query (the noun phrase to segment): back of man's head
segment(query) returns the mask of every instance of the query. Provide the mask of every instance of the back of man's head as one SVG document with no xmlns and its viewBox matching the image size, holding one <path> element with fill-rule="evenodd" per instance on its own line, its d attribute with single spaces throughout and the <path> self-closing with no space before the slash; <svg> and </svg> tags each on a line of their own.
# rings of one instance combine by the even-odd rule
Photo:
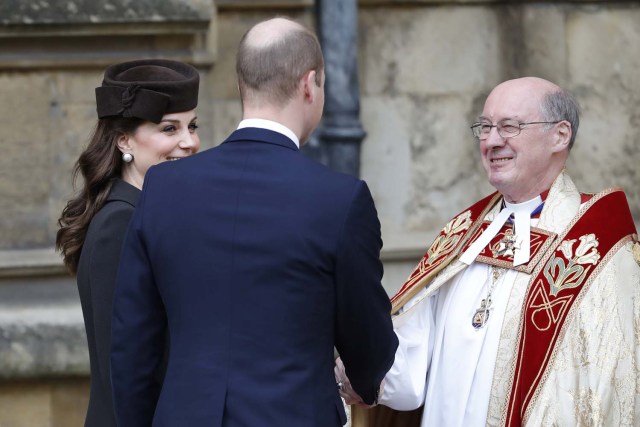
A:
<svg viewBox="0 0 640 427">
<path fill-rule="evenodd" d="M 316 84 L 320 86 L 324 66 L 323 57 L 320 45 L 315 35 L 305 27 L 291 20 L 284 18 L 275 18 L 257 24 L 248 31 L 241 40 L 237 56 L 236 67 L 240 92 L 243 104 L 278 106 L 284 106 L 296 93 L 301 78 L 310 70 L 316 71 Z"/>
</svg>

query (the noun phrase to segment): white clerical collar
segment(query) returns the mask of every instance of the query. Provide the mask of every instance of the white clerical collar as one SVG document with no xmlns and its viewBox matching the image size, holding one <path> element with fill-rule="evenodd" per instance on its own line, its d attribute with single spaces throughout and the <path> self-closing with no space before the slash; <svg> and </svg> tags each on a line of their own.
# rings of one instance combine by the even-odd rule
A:
<svg viewBox="0 0 640 427">
<path fill-rule="evenodd" d="M 505 207 L 509 208 L 515 212 L 522 211 L 520 212 L 525 212 L 530 216 L 533 211 L 542 203 L 542 199 L 540 195 L 528 201 L 519 203 L 511 203 L 503 199 Z"/>
<path fill-rule="evenodd" d="M 269 120 L 263 119 L 253 118 L 245 119 L 240 122 L 237 128 L 238 129 L 246 128 L 250 127 L 266 129 L 271 130 L 277 132 L 286 136 L 294 142 L 299 149 L 300 146 L 299 139 L 294 132 L 287 127 L 277 122 Z"/>
<path fill-rule="evenodd" d="M 504 200 L 504 206 L 488 227 L 469 247 L 459 259 L 469 266 L 480 253 L 491 241 L 497 234 L 512 214 L 514 218 L 514 233 L 516 240 L 513 267 L 528 263 L 530 258 L 530 218 L 532 213 L 539 207 L 542 202 L 541 196 L 536 196 L 538 197 L 522 203 L 510 203 Z"/>
</svg>

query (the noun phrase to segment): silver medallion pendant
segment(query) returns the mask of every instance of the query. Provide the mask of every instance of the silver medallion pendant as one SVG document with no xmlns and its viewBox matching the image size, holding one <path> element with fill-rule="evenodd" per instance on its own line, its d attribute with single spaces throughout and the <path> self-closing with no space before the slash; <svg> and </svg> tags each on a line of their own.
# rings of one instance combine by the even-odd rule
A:
<svg viewBox="0 0 640 427">
<path fill-rule="evenodd" d="M 475 329 L 479 329 L 485 326 L 489 318 L 491 302 L 490 298 L 487 305 L 485 298 L 481 302 L 480 308 L 477 309 L 472 319 L 472 325 Z"/>
</svg>

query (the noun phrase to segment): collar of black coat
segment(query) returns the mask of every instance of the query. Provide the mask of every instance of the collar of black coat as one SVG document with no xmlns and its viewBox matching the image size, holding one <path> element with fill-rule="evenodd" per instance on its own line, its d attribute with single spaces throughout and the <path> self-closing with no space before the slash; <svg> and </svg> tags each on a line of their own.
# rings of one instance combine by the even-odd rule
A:
<svg viewBox="0 0 640 427">
<path fill-rule="evenodd" d="M 106 201 L 122 201 L 136 207 L 141 193 L 141 190 L 130 184 L 121 179 L 118 178 L 113 180 L 112 186 Z"/>
</svg>

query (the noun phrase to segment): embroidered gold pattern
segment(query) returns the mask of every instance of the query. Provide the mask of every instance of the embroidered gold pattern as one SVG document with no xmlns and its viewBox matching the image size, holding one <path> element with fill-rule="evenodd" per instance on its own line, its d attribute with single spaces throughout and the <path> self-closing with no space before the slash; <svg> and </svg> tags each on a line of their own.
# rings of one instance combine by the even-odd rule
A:
<svg viewBox="0 0 640 427">
<path fill-rule="evenodd" d="M 428 256 L 424 257 L 420 265 L 420 272 L 424 271 L 444 254 L 449 253 L 458 243 L 462 237 L 461 232 L 466 231 L 471 225 L 471 211 L 466 211 L 453 219 L 444 227 L 442 231 L 429 248 L 427 252 Z"/>
<path fill-rule="evenodd" d="M 634 343 L 636 346 L 640 346 L 640 315 L 634 317 Z M 640 313 L 640 290 L 636 286 L 636 290 L 633 301 L 633 307 L 634 313 Z M 635 384 L 635 394 L 640 396 L 640 366 L 634 364 L 635 369 L 637 373 L 638 380 Z M 640 274 L 636 271 L 634 275 L 635 284 L 636 283 L 640 282 Z"/>
<path fill-rule="evenodd" d="M 564 393 L 566 389 L 558 390 L 554 385 L 558 386 L 558 375 L 573 375 L 589 378 L 589 372 L 595 369 L 598 373 L 599 378 L 610 378 L 610 387 L 597 388 L 598 395 L 597 399 L 602 399 L 604 393 L 614 393 L 606 400 L 608 405 L 614 404 L 617 410 L 600 412 L 600 416 L 605 418 L 604 424 L 580 423 L 580 417 L 563 425 L 634 425 L 636 418 L 633 402 L 635 398 L 633 393 L 639 394 L 640 372 L 630 349 L 625 348 L 630 337 L 624 338 L 618 321 L 610 321 L 618 316 L 614 289 L 620 285 L 619 276 L 620 272 L 603 271 L 614 255 L 625 256 L 618 251 L 632 238 L 628 236 L 615 245 L 600 261 L 584 286 L 585 292 L 578 295 L 558 336 L 558 342 L 565 343 L 552 351 L 549 363 L 540 380 L 541 386 L 534 391 L 531 402 L 526 409 L 523 424 L 539 425 L 540 418 L 531 419 L 532 413 L 540 414 L 552 409 L 540 402 L 538 398 L 543 388 L 547 390 L 543 394 L 551 393 L 552 399 L 541 399 L 559 405 L 557 409 L 568 406 L 566 401 L 558 400 L 558 391 Z M 575 389 L 570 395 L 570 401 L 575 405 L 585 401 L 577 398 L 579 390 Z M 587 292 L 594 280 L 597 284 L 594 292 Z M 640 291 L 636 290 L 633 302 L 640 300 Z M 585 413 L 574 408 L 574 417 Z M 584 305 L 580 304 L 585 296 L 588 300 Z M 636 326 L 634 333 L 637 338 L 639 332 Z M 606 343 L 602 339 L 603 335 L 607 337 Z M 635 345 L 640 342 L 636 338 Z M 638 307 L 634 304 L 636 312 Z"/>
<path fill-rule="evenodd" d="M 637 264 L 640 265 L 640 242 L 635 242 L 633 245 L 632 250 L 633 256 Z"/>
<path fill-rule="evenodd" d="M 392 308 L 392 314 L 397 314 L 399 309 L 415 296 L 423 284 L 430 280 L 438 273 L 448 265 L 447 257 L 453 257 L 454 252 L 460 243 L 465 238 L 467 230 L 475 223 L 471 220 L 472 210 L 467 210 L 451 220 L 442 230 L 438 236 L 431 245 L 421 260 L 397 293 L 391 298 Z"/>
<path fill-rule="evenodd" d="M 575 417 L 577 421 L 577 425 L 584 426 L 599 426 L 604 425 L 604 415 L 602 409 L 602 402 L 599 396 L 590 389 L 583 389 L 579 391 L 578 395 L 574 397 L 576 403 L 575 408 Z"/>
<path fill-rule="evenodd" d="M 532 324 L 540 331 L 546 331 L 553 325 L 563 318 L 566 308 L 573 298 L 572 296 L 562 297 L 556 298 L 551 302 L 548 296 L 543 290 L 542 287 L 538 287 L 533 296 L 533 301 L 530 308 L 534 309 L 531 315 Z"/>
<path fill-rule="evenodd" d="M 573 249 L 576 239 L 568 239 L 562 242 L 557 249 L 569 261 L 566 265 L 565 260 L 561 257 L 554 257 L 545 265 L 544 275 L 550 285 L 550 291 L 551 295 L 556 296 L 564 289 L 574 288 L 580 286 L 586 277 L 591 268 L 588 264 L 596 265 L 601 257 L 600 253 L 596 249 L 599 243 L 594 234 L 588 234 L 580 237 L 580 242 L 574 254 Z"/>
</svg>

